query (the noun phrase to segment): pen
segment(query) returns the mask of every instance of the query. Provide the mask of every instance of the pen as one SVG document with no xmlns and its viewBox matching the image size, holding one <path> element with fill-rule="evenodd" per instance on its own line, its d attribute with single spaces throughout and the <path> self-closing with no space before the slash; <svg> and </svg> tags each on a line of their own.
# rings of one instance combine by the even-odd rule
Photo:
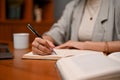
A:
<svg viewBox="0 0 120 80">
<path fill-rule="evenodd" d="M 28 23 L 27 28 L 33 32 L 36 36 L 42 38 L 43 39 L 41 35 L 33 28 L 31 24 L 29 24 Z M 52 49 L 55 54 L 57 53 Z"/>
<path fill-rule="evenodd" d="M 36 31 L 35 30 L 32 26 L 33 25 L 29 24 L 27 25 L 28 29 L 29 29 L 38 37 L 42 38 L 42 36 Z"/>
</svg>

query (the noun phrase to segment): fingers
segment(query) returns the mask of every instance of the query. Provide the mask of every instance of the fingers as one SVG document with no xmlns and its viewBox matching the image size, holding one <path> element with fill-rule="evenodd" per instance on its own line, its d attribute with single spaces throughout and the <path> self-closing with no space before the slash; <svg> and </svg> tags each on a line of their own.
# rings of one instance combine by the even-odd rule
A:
<svg viewBox="0 0 120 80">
<path fill-rule="evenodd" d="M 50 42 L 48 43 L 49 42 L 45 40 L 40 38 L 35 38 L 35 39 L 32 44 L 32 49 L 33 53 L 42 55 L 51 54 L 52 53 L 51 46 L 53 46 L 52 42 L 51 44 Z M 50 43 L 50 45 L 48 44 Z"/>
<path fill-rule="evenodd" d="M 47 55 L 51 54 L 51 51 L 44 51 L 40 50 L 35 47 L 32 47 L 32 52 L 35 54 L 43 55 Z"/>
</svg>

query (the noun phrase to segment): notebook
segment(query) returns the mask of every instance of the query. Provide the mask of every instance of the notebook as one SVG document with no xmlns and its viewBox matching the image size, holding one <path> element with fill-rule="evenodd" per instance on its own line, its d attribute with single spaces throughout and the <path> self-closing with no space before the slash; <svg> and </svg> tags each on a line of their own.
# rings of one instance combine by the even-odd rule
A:
<svg viewBox="0 0 120 80">
<path fill-rule="evenodd" d="M 7 43 L 0 43 L 0 59 L 12 59 L 13 57 L 13 55 L 10 51 Z"/>
<path fill-rule="evenodd" d="M 97 51 L 90 51 L 90 50 L 77 50 L 77 49 L 54 49 L 54 52 L 51 55 L 44 55 L 43 57 L 42 55 L 33 54 L 32 52 L 29 52 L 28 53 L 23 55 L 23 57 L 22 57 L 23 59 L 48 59 L 48 60 L 57 60 L 61 58 L 64 58 L 64 57 L 70 57 L 75 55 L 78 55 L 82 53 L 82 54 L 89 54 L 89 53 L 95 52 L 95 53 L 100 53 L 100 54 L 103 54 L 102 52 L 97 52 Z M 54 52 L 56 52 L 54 53 Z M 57 53 L 55 54 L 55 53 Z"/>
<path fill-rule="evenodd" d="M 107 56 L 102 54 L 98 54 L 98 53 L 93 52 L 90 54 L 82 54 L 71 57 L 62 58 L 57 61 L 56 64 L 59 71 L 63 80 L 120 80 L 120 52 L 116 52 L 112 53 Z"/>
</svg>

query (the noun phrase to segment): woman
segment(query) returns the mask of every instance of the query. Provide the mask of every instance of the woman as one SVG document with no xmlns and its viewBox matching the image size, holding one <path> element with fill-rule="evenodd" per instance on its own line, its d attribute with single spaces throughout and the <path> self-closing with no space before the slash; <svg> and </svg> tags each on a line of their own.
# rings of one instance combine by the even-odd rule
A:
<svg viewBox="0 0 120 80">
<path fill-rule="evenodd" d="M 41 54 L 43 55 L 47 54 L 51 54 L 53 48 L 74 48 L 82 50 L 89 50 L 102 51 L 106 53 L 107 54 L 112 53 L 110 52 L 120 51 L 120 11 L 120 1 L 118 0 L 72 0 L 66 7 L 63 14 L 61 18 L 58 22 L 54 24 L 50 30 L 44 34 L 43 35 L 43 39 L 39 38 L 35 38 L 35 39 L 32 44 L 32 49 L 33 53 Z M 55 47 L 54 45 L 60 45 Z"/>
</svg>

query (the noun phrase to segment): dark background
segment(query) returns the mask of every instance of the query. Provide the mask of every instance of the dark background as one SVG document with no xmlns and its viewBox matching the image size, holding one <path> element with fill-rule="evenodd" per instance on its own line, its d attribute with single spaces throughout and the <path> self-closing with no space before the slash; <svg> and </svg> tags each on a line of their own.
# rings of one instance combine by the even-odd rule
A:
<svg viewBox="0 0 120 80">
<path fill-rule="evenodd" d="M 54 0 L 54 16 L 55 20 L 58 20 L 61 16 L 65 7 L 66 4 L 70 1 L 72 0 Z"/>
</svg>

